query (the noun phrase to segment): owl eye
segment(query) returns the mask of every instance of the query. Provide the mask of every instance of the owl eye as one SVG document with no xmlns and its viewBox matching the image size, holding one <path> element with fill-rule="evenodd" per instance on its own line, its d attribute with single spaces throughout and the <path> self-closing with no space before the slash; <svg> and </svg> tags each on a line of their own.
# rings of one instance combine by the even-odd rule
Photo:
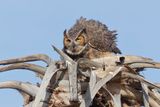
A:
<svg viewBox="0 0 160 107">
<path fill-rule="evenodd" d="M 83 41 L 84 39 L 84 38 L 81 34 L 77 39 L 76 37 L 76 41 Z"/>
<path fill-rule="evenodd" d="M 66 42 L 68 43 L 72 41 L 69 39 L 65 39 L 65 43 Z"/>
<path fill-rule="evenodd" d="M 70 43 L 71 43 L 71 41 L 68 37 L 64 37 L 64 44 L 67 45 Z"/>
<path fill-rule="evenodd" d="M 85 44 L 85 40 L 84 35 L 81 34 L 81 35 L 77 37 L 75 41 L 80 45 L 84 45 Z"/>
</svg>

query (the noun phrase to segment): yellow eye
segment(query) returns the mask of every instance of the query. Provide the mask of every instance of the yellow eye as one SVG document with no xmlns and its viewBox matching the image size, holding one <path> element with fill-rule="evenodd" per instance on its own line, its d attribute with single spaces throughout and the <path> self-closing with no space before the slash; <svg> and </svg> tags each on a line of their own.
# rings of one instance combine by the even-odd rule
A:
<svg viewBox="0 0 160 107">
<path fill-rule="evenodd" d="M 71 42 L 71 40 L 69 39 L 64 40 L 67 42 Z"/>
<path fill-rule="evenodd" d="M 68 44 L 72 41 L 66 37 L 64 39 L 64 44 Z"/>
<path fill-rule="evenodd" d="M 76 41 L 80 41 L 83 40 L 83 37 L 81 36 L 77 38 Z"/>
<path fill-rule="evenodd" d="M 76 40 L 79 44 L 83 45 L 85 43 L 85 39 L 83 35 L 80 35 L 80 36 L 76 38 Z"/>
</svg>

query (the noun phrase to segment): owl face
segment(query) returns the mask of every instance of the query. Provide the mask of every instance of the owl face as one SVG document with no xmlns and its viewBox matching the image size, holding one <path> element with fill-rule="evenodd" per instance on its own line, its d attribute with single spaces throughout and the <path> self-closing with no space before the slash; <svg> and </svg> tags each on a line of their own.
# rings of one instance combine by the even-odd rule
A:
<svg viewBox="0 0 160 107">
<path fill-rule="evenodd" d="M 84 29 L 81 30 L 77 33 L 73 35 L 69 35 L 65 29 L 64 34 L 64 41 L 63 39 L 64 46 L 64 50 L 67 54 L 75 56 L 73 55 L 80 55 L 85 49 L 87 45 L 86 42 L 87 42 L 86 39 L 86 32 L 85 34 Z"/>
</svg>

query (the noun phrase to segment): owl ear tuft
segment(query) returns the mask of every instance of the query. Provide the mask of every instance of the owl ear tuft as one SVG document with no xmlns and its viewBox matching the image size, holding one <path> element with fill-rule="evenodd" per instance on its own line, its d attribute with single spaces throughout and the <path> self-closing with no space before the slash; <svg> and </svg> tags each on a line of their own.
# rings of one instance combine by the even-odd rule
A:
<svg viewBox="0 0 160 107">
<path fill-rule="evenodd" d="M 67 36 L 67 30 L 65 29 L 63 33 L 64 36 Z"/>
</svg>

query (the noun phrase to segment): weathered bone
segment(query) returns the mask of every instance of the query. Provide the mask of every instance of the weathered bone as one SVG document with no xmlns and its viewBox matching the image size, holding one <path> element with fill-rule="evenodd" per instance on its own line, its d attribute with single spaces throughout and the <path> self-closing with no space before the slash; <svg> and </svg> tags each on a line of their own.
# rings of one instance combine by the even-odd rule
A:
<svg viewBox="0 0 160 107">
<path fill-rule="evenodd" d="M 37 73 L 43 75 L 45 74 L 46 68 L 43 67 L 38 65 L 26 63 L 15 63 L 17 64 L 12 64 L 0 67 L 0 72 L 2 72 L 16 69 L 25 69 L 36 72 Z"/>
<path fill-rule="evenodd" d="M 53 49 L 64 59 L 67 65 L 69 77 L 70 87 L 69 85 L 70 89 L 70 101 L 74 102 L 78 102 L 78 98 L 77 85 L 78 87 L 77 82 L 77 66 L 78 66 L 77 62 L 74 61 L 67 55 L 61 50 L 57 49 L 54 45 L 52 45 Z"/>
<path fill-rule="evenodd" d="M 1 89 L 5 88 L 9 88 L 14 89 L 25 92 L 25 93 L 34 97 L 34 95 L 35 97 L 39 89 L 38 87 L 29 83 L 27 83 L 16 81 L 7 81 L 5 82 L 0 82 L 0 87 Z"/>
<path fill-rule="evenodd" d="M 44 76 L 39 90 L 35 98 L 35 100 L 32 107 L 48 107 L 48 103 L 47 102 L 49 99 L 51 95 L 50 91 L 49 93 L 48 90 L 49 86 L 55 85 L 56 84 L 52 84 L 50 83 L 52 78 L 56 73 L 58 71 L 55 65 L 55 63 L 53 60 L 51 65 L 50 63 L 50 66 L 48 67 L 46 72 Z"/>
<path fill-rule="evenodd" d="M 143 93 L 142 95 L 142 90 L 137 90 L 125 83 L 125 88 L 122 88 L 117 95 L 119 96 L 114 96 L 117 101 L 121 101 L 119 95 L 128 99 L 132 99 L 138 101 L 142 107 L 145 102 L 145 105 L 151 105 L 152 107 L 156 107 L 160 106 L 160 95 L 157 90 L 160 89 L 160 87 L 146 80 L 137 73 L 131 72 L 123 72 L 126 71 L 130 71 L 131 69 L 144 68 L 153 68 L 160 69 L 160 63 L 148 58 L 137 56 L 126 56 L 114 55 L 102 58 L 96 58 L 91 60 L 87 59 L 81 59 L 76 62 L 74 61 L 62 51 L 53 46 L 56 52 L 62 57 L 68 68 L 69 75 L 69 82 L 65 82 L 62 80 L 56 81 L 57 76 L 56 73 L 58 71 L 56 68 L 55 62 L 53 62 L 51 58 L 46 55 L 42 54 L 33 55 L 24 57 L 6 60 L 0 61 L 0 65 L 7 65 L 5 66 L 1 66 L 0 69 L 1 72 L 10 70 L 15 69 L 25 69 L 33 71 L 42 75 L 46 74 L 45 75 L 42 81 L 40 88 L 37 87 L 30 84 L 21 82 L 13 81 L 4 82 L 0 83 L 0 88 L 10 88 L 18 90 L 23 96 L 26 102 L 24 107 L 34 107 L 49 106 L 48 102 L 46 102 L 50 100 L 51 93 L 53 97 L 54 96 L 58 95 L 53 89 L 53 93 L 49 92 L 49 87 L 55 88 L 57 81 L 58 83 L 57 89 L 63 87 L 64 92 L 60 92 L 57 98 L 61 97 L 66 104 L 73 105 L 68 101 L 73 101 L 79 97 L 79 101 L 81 101 L 80 107 L 85 107 L 83 106 L 89 107 L 94 97 L 100 88 L 106 84 L 108 92 L 114 93 L 115 89 L 111 85 L 107 87 L 109 81 L 115 77 L 116 77 L 116 80 L 124 78 L 132 78 L 133 80 L 137 80 L 147 86 L 141 88 L 147 93 L 148 99 L 146 102 L 142 99 Z M 85 81 L 85 84 L 81 83 L 77 83 L 77 69 L 81 69 L 82 73 L 85 68 L 90 69 L 90 73 L 91 77 L 89 85 Z M 25 63 L 22 62 L 29 62 L 32 61 L 44 61 L 48 66 L 47 72 L 45 72 L 47 69 L 37 65 Z M 82 92 L 80 91 L 86 92 L 87 86 L 89 86 L 88 90 L 84 96 L 86 99 L 82 98 L 82 94 L 78 95 L 77 93 Z M 35 97 L 35 101 L 28 102 L 27 98 Z M 112 72 L 113 67 L 115 69 L 119 67 L 123 69 Z M 117 75 L 120 71 L 122 73 L 121 77 L 117 77 Z M 113 103 L 119 105 L 119 103 L 114 103 L 116 102 L 114 99 Z M 99 78 L 96 80 L 95 74 Z M 130 69 L 127 70 L 126 64 Z M 137 82 L 139 87 L 141 84 Z M 71 98 L 69 93 L 73 96 Z M 76 67 L 78 63 L 78 68 Z M 136 84 L 133 85 L 137 86 Z"/>
<path fill-rule="evenodd" d="M 49 65 L 51 62 L 51 58 L 48 56 L 44 54 L 36 54 L 34 55 L 26 56 L 24 57 L 11 59 L 5 60 L 0 61 L 0 65 L 4 65 L 16 63 L 26 62 L 35 61 L 43 61 Z"/>
</svg>

